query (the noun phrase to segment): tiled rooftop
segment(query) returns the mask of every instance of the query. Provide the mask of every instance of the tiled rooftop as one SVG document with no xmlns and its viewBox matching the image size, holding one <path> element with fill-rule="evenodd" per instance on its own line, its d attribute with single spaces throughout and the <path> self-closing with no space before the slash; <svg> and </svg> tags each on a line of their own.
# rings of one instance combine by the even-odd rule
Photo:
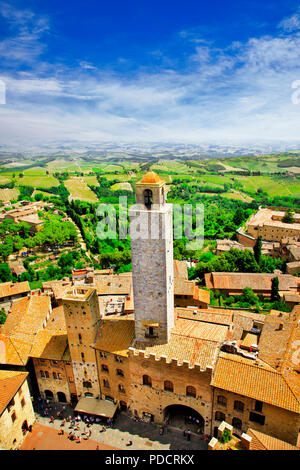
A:
<svg viewBox="0 0 300 470">
<path fill-rule="evenodd" d="M 14 283 L 10 282 L 2 283 L 0 285 L 0 299 L 2 299 L 6 297 L 17 295 L 17 294 L 28 293 L 30 292 L 30 287 L 28 281 L 23 281 L 25 282 L 20 282 Z"/>
<path fill-rule="evenodd" d="M 25 372 L 11 371 L 4 371 L 0 370 L 0 416 L 6 408 L 10 401 L 14 396 L 22 385 L 26 379 L 29 374 Z"/>
<path fill-rule="evenodd" d="M 273 405 L 296 413 L 300 413 L 300 401 L 298 396 L 287 381 L 283 375 L 260 360 L 255 361 L 231 354 L 221 352 L 215 368 L 211 385 L 217 388 L 225 390 Z"/>
</svg>

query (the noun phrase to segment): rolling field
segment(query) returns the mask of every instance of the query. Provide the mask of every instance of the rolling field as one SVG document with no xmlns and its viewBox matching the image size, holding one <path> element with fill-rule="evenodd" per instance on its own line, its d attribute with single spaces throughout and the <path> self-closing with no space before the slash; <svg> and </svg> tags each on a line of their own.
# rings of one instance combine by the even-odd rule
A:
<svg viewBox="0 0 300 470">
<path fill-rule="evenodd" d="M 131 184 L 128 182 L 123 182 L 121 183 L 117 183 L 111 186 L 111 189 L 114 190 L 122 190 L 133 191 Z"/>
<path fill-rule="evenodd" d="M 0 201 L 4 201 L 2 202 L 8 201 L 15 200 L 18 198 L 19 194 L 19 190 L 15 188 L 11 189 L 6 189 L 6 188 L 4 189 L 0 189 Z"/>
<path fill-rule="evenodd" d="M 69 191 L 72 199 L 78 199 L 83 201 L 92 202 L 97 202 L 98 200 L 96 195 L 87 185 L 83 177 L 72 177 L 72 178 L 65 181 L 64 183 L 66 187 Z"/>
</svg>

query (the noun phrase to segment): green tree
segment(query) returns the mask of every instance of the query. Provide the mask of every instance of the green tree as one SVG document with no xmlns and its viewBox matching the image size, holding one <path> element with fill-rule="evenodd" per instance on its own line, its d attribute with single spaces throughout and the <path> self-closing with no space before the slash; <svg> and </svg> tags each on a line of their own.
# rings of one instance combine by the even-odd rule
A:
<svg viewBox="0 0 300 470">
<path fill-rule="evenodd" d="M 279 291 L 279 281 L 278 277 L 274 277 L 272 280 L 271 295 L 271 301 L 273 302 L 278 301 L 280 300 Z"/>
<path fill-rule="evenodd" d="M 0 263 L 0 278 L 1 282 L 8 282 L 12 280 L 12 274 L 8 264 L 6 263 Z"/>
<path fill-rule="evenodd" d="M 259 235 L 253 249 L 254 251 L 254 256 L 256 261 L 259 266 L 261 261 L 262 241 L 262 237 L 260 236 Z"/>
<path fill-rule="evenodd" d="M 282 222 L 286 223 L 291 224 L 295 222 L 294 217 L 294 213 L 290 207 L 286 212 L 282 220 Z"/>
</svg>

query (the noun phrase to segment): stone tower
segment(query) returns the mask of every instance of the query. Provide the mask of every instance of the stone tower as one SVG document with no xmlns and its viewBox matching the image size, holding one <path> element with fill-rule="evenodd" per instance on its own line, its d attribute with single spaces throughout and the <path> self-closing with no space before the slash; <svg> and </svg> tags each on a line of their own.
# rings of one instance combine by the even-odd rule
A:
<svg viewBox="0 0 300 470">
<path fill-rule="evenodd" d="M 95 288 L 83 286 L 74 286 L 67 291 L 63 298 L 63 305 L 69 345 L 74 377 L 78 399 L 87 396 L 99 397 L 100 393 L 100 388 L 98 380 L 98 376 L 95 351 L 91 346 L 95 343 L 100 317 L 97 292 Z"/>
<path fill-rule="evenodd" d="M 131 207 L 129 212 L 130 218 L 130 227 L 132 262 L 133 285 L 135 318 L 135 346 L 142 349 L 148 345 L 163 344 L 169 341 L 170 331 L 174 324 L 174 291 L 173 268 L 173 232 L 172 205 L 166 203 L 166 186 L 164 181 L 160 179 L 158 175 L 151 171 L 144 176 L 136 185 L 136 205 Z"/>
</svg>

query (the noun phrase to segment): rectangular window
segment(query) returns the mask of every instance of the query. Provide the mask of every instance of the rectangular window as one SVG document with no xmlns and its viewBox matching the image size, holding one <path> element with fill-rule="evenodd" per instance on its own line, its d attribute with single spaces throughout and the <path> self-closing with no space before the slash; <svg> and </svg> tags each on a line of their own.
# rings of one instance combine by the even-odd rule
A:
<svg viewBox="0 0 300 470">
<path fill-rule="evenodd" d="M 265 416 L 257 414 L 258 413 L 250 412 L 249 419 L 250 421 L 255 422 L 259 424 L 264 425 L 265 421 Z"/>
<path fill-rule="evenodd" d="M 256 400 L 255 403 L 255 411 L 260 412 L 262 412 L 263 404 L 263 402 Z"/>
</svg>

